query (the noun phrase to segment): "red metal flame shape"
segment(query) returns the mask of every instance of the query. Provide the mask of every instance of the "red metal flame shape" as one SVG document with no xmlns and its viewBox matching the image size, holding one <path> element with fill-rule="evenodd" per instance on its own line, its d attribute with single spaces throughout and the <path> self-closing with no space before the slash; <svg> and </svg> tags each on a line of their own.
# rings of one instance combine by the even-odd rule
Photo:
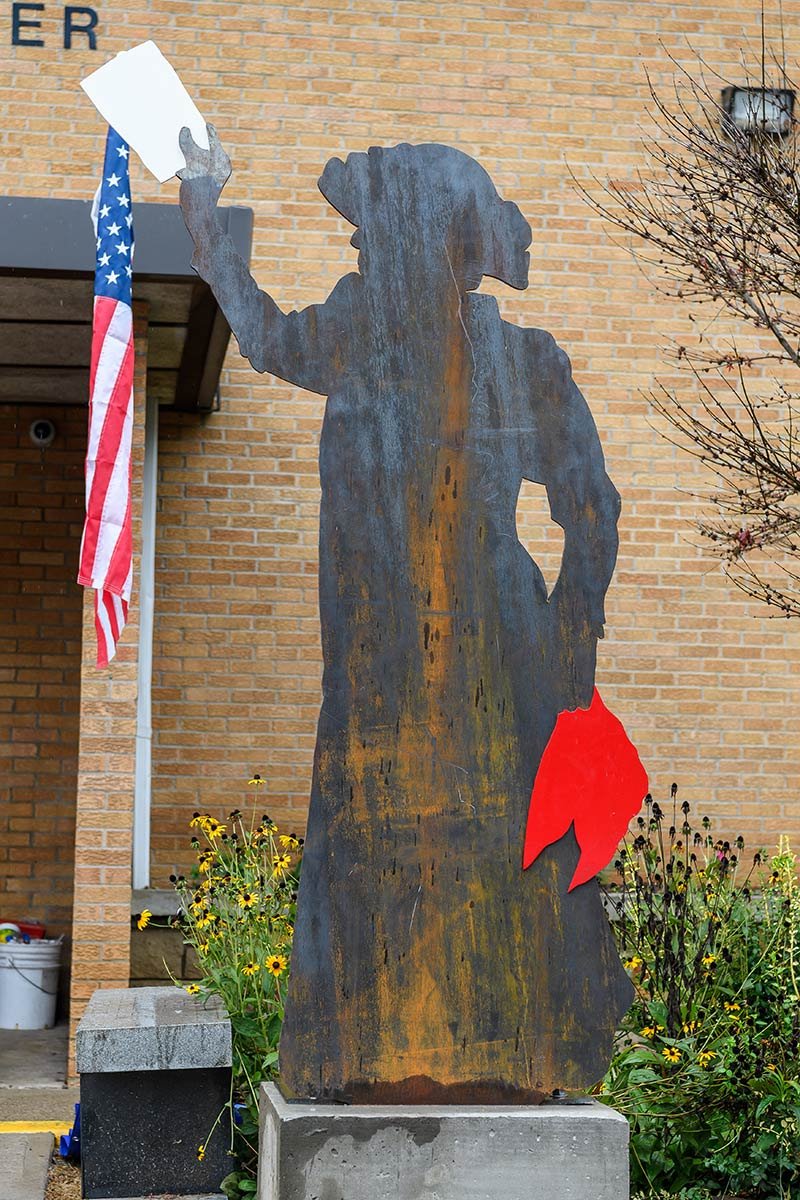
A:
<svg viewBox="0 0 800 1200">
<path fill-rule="evenodd" d="M 527 869 L 544 849 L 564 836 L 572 824 L 580 850 L 580 857 L 568 890 L 572 890 L 592 878 L 610 862 L 631 820 L 638 812 L 648 789 L 648 779 L 637 752 L 619 720 L 605 707 L 596 688 L 589 708 L 561 712 L 546 747 L 535 779 L 531 797 L 523 853 L 523 869 Z"/>
</svg>

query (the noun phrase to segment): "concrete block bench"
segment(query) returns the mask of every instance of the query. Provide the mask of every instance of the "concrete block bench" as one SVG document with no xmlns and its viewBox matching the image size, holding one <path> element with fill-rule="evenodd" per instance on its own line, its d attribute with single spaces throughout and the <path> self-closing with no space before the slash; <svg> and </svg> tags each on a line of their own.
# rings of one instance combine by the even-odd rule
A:
<svg viewBox="0 0 800 1200">
<path fill-rule="evenodd" d="M 231 1027 L 220 999 L 203 1000 L 173 987 L 134 989 L 96 990 L 78 1027 L 76 1038 L 77 1069 L 80 1075 L 82 1181 L 85 1200 L 122 1200 L 160 1194 L 189 1197 L 220 1197 L 219 1183 L 234 1167 L 228 1153 L 228 1122 L 223 1119 L 200 1158 L 198 1154 L 231 1092 Z"/>
</svg>

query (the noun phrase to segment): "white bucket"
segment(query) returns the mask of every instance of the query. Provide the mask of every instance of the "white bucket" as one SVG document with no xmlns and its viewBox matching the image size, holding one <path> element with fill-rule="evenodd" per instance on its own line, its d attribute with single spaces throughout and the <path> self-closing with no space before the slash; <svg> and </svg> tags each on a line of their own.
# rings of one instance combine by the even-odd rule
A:
<svg viewBox="0 0 800 1200">
<path fill-rule="evenodd" d="M 62 940 L 36 939 L 29 943 L 11 942 L 0 945 L 0 1029 L 45 1029 L 54 1026 L 60 957 Z"/>
</svg>

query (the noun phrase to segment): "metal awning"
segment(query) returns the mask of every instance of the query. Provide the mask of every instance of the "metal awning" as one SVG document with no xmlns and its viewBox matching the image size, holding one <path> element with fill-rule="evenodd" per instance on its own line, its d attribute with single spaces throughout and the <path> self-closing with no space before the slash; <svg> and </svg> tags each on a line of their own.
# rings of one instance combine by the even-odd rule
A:
<svg viewBox="0 0 800 1200">
<path fill-rule="evenodd" d="M 0 197 L 0 402 L 76 404 L 87 403 L 93 297 L 94 245 L 89 202 L 46 198 Z M 133 206 L 136 243 L 134 266 L 134 298 L 149 302 L 148 389 L 163 407 L 207 411 L 214 407 L 221 370 L 230 337 L 230 328 L 211 291 L 190 266 L 192 244 L 177 204 L 140 203 Z M 253 215 L 248 207 L 221 207 L 217 218 L 246 262 L 250 261 Z"/>
</svg>

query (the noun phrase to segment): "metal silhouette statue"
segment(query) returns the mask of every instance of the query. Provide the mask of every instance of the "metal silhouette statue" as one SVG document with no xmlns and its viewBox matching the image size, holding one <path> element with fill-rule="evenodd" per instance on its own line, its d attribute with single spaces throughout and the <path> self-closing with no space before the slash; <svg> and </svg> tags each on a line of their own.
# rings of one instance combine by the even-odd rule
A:
<svg viewBox="0 0 800 1200">
<path fill-rule="evenodd" d="M 324 679 L 286 1016 L 280 1047 L 280 1083 L 286 1096 L 359 1102 L 539 1103 L 556 1089 L 586 1089 L 604 1075 L 615 1029 L 632 996 L 594 881 L 580 882 L 607 843 L 613 848 L 647 790 L 640 764 L 620 727 L 613 740 L 616 774 L 609 775 L 602 711 L 593 703 L 596 648 L 617 551 L 618 494 L 608 478 L 594 421 L 570 374 L 569 361 L 548 333 L 506 323 L 494 298 L 474 293 L 485 274 L 521 290 L 527 287 L 531 230 L 515 203 L 501 200 L 486 170 L 464 153 L 442 145 L 401 145 L 330 159 L 319 181 L 321 193 L 356 229 L 358 272 L 344 275 L 324 303 L 286 314 L 258 287 L 213 214 L 231 166 L 211 127 L 209 152 L 198 148 L 184 130 L 181 206 L 195 246 L 193 264 L 212 289 L 252 367 L 328 397 L 321 437 L 320 602 Z M 541 572 L 517 538 L 514 513 L 523 479 L 543 484 L 565 541 L 560 575 L 549 597 Z M 585 712 L 597 737 L 585 749 L 566 718 Z M 545 748 L 550 754 L 550 783 L 530 799 Z"/>
</svg>

